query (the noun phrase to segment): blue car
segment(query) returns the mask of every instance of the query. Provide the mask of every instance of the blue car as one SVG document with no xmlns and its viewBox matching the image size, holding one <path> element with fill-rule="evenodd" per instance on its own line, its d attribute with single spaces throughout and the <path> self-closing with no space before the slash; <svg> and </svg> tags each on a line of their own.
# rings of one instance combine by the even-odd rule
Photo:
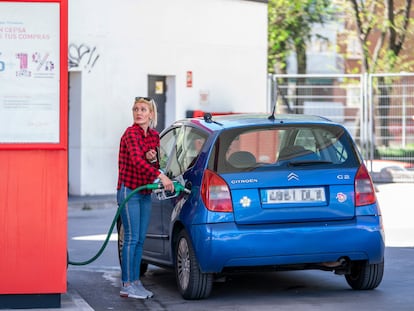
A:
<svg viewBox="0 0 414 311">
<path fill-rule="evenodd" d="M 151 220 L 145 244 L 141 271 L 145 274 L 148 264 L 174 269 L 179 290 L 184 299 L 201 299 L 210 296 L 215 277 L 237 272 L 262 269 L 271 271 L 316 269 L 334 272 L 344 276 L 351 288 L 359 290 L 374 289 L 382 282 L 384 267 L 384 231 L 381 214 L 372 181 L 356 145 L 348 131 L 341 125 L 317 116 L 292 115 L 240 114 L 221 116 L 206 115 L 202 118 L 185 119 L 175 122 L 161 133 L 160 161 L 162 170 L 171 177 L 181 182 L 191 193 L 182 193 L 161 199 L 159 193 L 153 193 L 153 203 Z M 120 254 L 123 242 L 122 225 L 118 222 Z"/>
</svg>

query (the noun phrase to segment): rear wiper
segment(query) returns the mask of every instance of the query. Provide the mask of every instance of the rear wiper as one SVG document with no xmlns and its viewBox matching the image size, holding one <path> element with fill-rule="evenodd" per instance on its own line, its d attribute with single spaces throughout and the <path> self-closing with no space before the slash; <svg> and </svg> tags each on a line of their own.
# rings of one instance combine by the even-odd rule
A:
<svg viewBox="0 0 414 311">
<path fill-rule="evenodd" d="M 331 164 L 334 162 L 322 160 L 307 160 L 305 161 L 291 161 L 287 163 L 287 166 L 307 166 L 311 165 L 326 164 Z"/>
</svg>

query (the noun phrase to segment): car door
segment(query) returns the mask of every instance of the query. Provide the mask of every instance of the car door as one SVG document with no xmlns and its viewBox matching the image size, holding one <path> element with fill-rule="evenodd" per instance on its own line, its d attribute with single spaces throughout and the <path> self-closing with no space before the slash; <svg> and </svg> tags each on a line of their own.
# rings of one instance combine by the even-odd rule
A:
<svg viewBox="0 0 414 311">
<path fill-rule="evenodd" d="M 161 138 L 160 145 L 160 162 L 161 168 L 167 176 L 180 182 L 184 182 L 184 175 L 191 175 L 190 171 L 196 162 L 208 135 L 191 126 L 178 126 L 164 132 Z M 150 238 L 151 244 L 144 248 L 152 253 L 151 256 L 159 256 L 159 260 L 168 264 L 172 261 L 171 247 L 172 239 L 171 235 L 173 223 L 179 216 L 180 209 L 184 202 L 182 196 L 178 197 L 173 197 L 161 200 L 153 192 L 152 197 L 153 212 L 151 217 L 149 235 L 146 236 Z"/>
<path fill-rule="evenodd" d="M 166 209 L 163 207 L 168 203 L 163 200 L 159 200 L 157 195 L 154 191 L 151 196 L 152 200 L 152 208 L 150 221 L 144 246 L 144 257 L 147 256 L 160 259 L 165 257 L 165 240 L 169 237 L 165 234 L 166 230 L 163 226 L 164 221 L 162 220 L 169 217 L 164 215 Z M 175 127 L 162 135 L 160 143 L 160 147 L 158 151 L 158 160 L 160 164 L 160 170 L 166 173 L 172 153 L 175 147 L 178 135 L 181 129 L 180 127 Z"/>
</svg>

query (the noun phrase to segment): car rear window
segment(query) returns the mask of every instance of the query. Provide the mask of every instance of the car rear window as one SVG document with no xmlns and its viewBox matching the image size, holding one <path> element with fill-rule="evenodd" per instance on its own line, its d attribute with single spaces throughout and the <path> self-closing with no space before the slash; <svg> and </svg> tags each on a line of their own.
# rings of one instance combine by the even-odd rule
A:
<svg viewBox="0 0 414 311">
<path fill-rule="evenodd" d="M 275 127 L 238 128 L 223 131 L 216 141 L 209 160 L 209 168 L 220 173 L 259 170 L 287 169 L 285 167 L 296 167 L 305 169 L 311 167 L 319 166 L 327 168 L 342 167 L 352 167 L 358 165 L 359 161 L 358 155 L 354 149 L 354 145 L 350 136 L 342 127 L 333 125 L 312 125 L 279 126 Z"/>
</svg>

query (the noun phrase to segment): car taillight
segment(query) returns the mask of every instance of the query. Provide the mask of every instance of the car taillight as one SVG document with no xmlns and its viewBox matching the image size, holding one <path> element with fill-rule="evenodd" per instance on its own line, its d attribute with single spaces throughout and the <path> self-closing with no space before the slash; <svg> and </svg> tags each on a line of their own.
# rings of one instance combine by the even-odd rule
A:
<svg viewBox="0 0 414 311">
<path fill-rule="evenodd" d="M 359 168 L 356 175 L 355 180 L 355 205 L 358 206 L 373 204 L 376 202 L 376 197 L 374 187 L 370 176 L 367 169 L 363 163 Z"/>
<path fill-rule="evenodd" d="M 231 200 L 230 190 L 226 182 L 217 174 L 210 170 L 206 170 L 204 173 L 201 190 L 201 194 L 203 202 L 208 210 L 218 212 L 233 212 L 233 208 Z"/>
</svg>

